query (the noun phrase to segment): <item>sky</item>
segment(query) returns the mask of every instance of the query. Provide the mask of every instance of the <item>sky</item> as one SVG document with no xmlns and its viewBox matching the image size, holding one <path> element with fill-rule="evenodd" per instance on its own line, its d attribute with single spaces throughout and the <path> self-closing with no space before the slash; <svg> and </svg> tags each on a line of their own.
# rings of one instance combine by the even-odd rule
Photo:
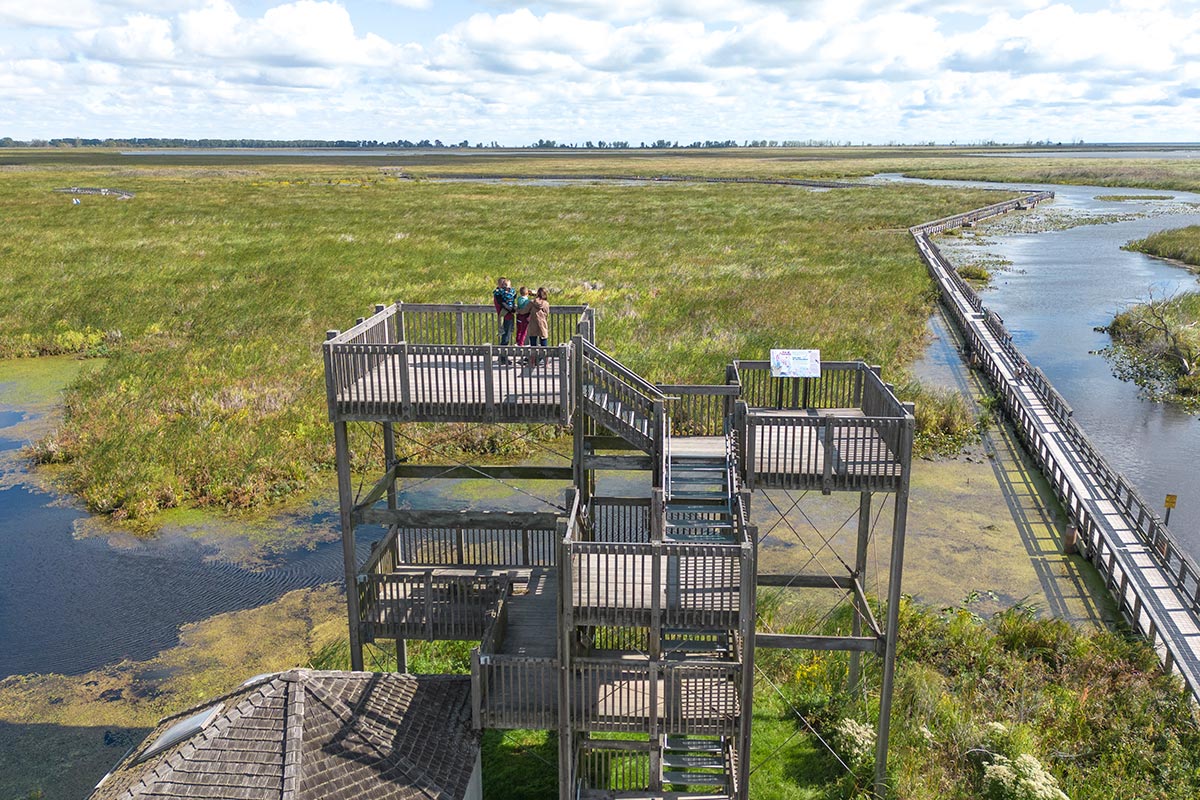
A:
<svg viewBox="0 0 1200 800">
<path fill-rule="evenodd" d="M 526 3 L 471 0 L 0 0 L 0 138 L 141 137 L 482 141 L 521 146 L 542 139 L 582 143 L 587 141 L 820 140 L 859 143 L 1082 141 L 1200 141 L 1200 0 L 1115 0 L 1111 2 L 1034 0 L 555 0 Z"/>
</svg>

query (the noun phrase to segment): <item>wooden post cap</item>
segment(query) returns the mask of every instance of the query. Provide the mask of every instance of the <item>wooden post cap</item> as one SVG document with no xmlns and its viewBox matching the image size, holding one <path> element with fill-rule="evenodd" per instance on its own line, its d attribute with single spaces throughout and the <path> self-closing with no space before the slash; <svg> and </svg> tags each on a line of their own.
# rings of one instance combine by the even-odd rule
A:
<svg viewBox="0 0 1200 800">
<path fill-rule="evenodd" d="M 327 341 L 337 337 L 340 333 L 340 331 L 335 329 L 331 329 L 326 331 L 326 339 Z"/>
</svg>

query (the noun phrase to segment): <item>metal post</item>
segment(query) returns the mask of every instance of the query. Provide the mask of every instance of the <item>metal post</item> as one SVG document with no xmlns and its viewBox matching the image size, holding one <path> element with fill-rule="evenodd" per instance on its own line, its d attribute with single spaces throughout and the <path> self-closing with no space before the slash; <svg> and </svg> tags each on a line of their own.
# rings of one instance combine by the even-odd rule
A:
<svg viewBox="0 0 1200 800">
<path fill-rule="evenodd" d="M 886 800 L 887 784 L 887 751 L 894 683 L 895 659 L 898 637 L 898 623 L 908 500 L 910 479 L 912 446 L 915 421 L 912 415 L 907 413 L 902 431 L 899 455 L 901 463 L 906 465 L 901 474 L 895 498 L 893 525 L 893 540 L 888 591 L 887 619 L 885 631 L 886 639 L 880 694 L 880 704 L 875 766 L 874 794 L 877 800 Z"/>
<path fill-rule="evenodd" d="M 867 553 L 870 530 L 871 492 L 861 492 L 858 516 L 858 531 L 854 573 L 852 577 L 865 587 L 865 571 L 867 564 Z M 861 676 L 861 652 L 852 650 L 849 655 L 849 669 L 847 689 L 851 695 L 857 693 Z M 852 636 L 857 637 L 862 636 L 863 609 L 859 609 L 856 601 L 852 623 Z"/>
<path fill-rule="evenodd" d="M 351 668 L 356 671 L 363 671 L 363 660 L 359 614 L 354 525 L 352 513 L 353 499 L 347 426 L 345 422 L 339 420 L 334 422 L 335 446 L 343 549 L 344 569 L 348 619 Z"/>
</svg>

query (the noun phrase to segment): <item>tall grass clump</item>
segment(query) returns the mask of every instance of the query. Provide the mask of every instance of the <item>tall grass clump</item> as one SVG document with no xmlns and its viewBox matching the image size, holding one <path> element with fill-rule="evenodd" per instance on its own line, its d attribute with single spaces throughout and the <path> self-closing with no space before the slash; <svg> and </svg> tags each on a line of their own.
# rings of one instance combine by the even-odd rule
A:
<svg viewBox="0 0 1200 800">
<path fill-rule="evenodd" d="M 1200 267 L 1200 226 L 1188 226 L 1184 227 L 1156 232 L 1145 238 L 1128 242 L 1124 249 L 1145 253 L 1157 257 L 1176 260 L 1195 267 Z"/>
<path fill-rule="evenodd" d="M 909 380 L 897 387 L 897 392 L 901 399 L 913 403 L 915 407 L 916 428 L 914 442 L 914 449 L 918 455 L 953 455 L 978 439 L 987 422 L 986 416 L 976 413 L 967 398 L 959 391 L 942 387 L 932 387 L 914 380 Z"/>
</svg>

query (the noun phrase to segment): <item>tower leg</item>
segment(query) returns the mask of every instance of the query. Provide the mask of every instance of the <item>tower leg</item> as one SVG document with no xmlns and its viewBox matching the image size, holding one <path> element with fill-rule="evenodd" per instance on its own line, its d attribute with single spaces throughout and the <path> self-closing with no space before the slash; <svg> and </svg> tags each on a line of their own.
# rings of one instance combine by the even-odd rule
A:
<svg viewBox="0 0 1200 800">
<path fill-rule="evenodd" d="M 871 492 L 861 492 L 860 499 L 857 541 L 854 574 L 854 579 L 865 585 L 865 572 L 867 560 L 867 552 L 870 530 Z M 861 652 L 852 650 L 849 655 L 849 669 L 847 689 L 850 694 L 854 694 L 860 689 L 861 669 Z M 863 614 L 856 603 L 852 623 L 852 635 L 857 637 L 862 635 Z"/>
<path fill-rule="evenodd" d="M 351 669 L 357 671 L 363 670 L 363 657 L 359 623 L 359 603 L 357 581 L 357 567 L 354 525 L 352 513 L 353 499 L 350 470 L 350 455 L 346 422 L 334 421 L 336 459 L 343 549 L 344 569 L 348 616 Z"/>
<path fill-rule="evenodd" d="M 881 682 L 879 720 L 875 764 L 874 794 L 877 800 L 885 800 L 887 793 L 887 758 L 891 708 L 893 697 L 895 662 L 898 634 L 898 622 L 909 489 L 909 472 L 904 470 L 895 498 L 893 536 L 888 595 L 885 650 Z M 910 463 L 913 431 L 911 426 L 907 426 L 903 434 L 904 440 L 900 452 L 908 455 L 905 463 Z"/>
</svg>

